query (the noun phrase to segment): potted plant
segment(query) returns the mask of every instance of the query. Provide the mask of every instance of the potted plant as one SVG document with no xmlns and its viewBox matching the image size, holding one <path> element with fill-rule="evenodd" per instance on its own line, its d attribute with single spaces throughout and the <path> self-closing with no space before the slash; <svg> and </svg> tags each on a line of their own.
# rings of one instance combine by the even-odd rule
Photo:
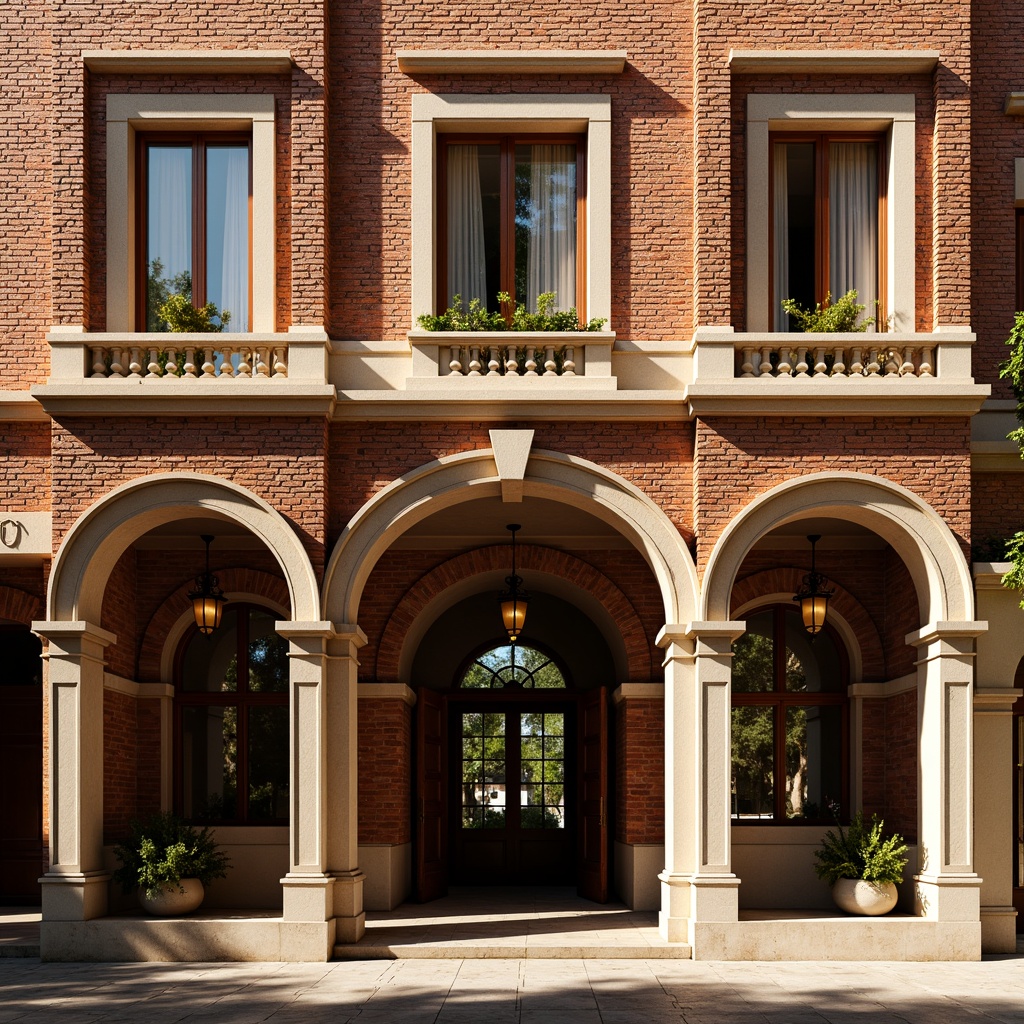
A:
<svg viewBox="0 0 1024 1024">
<path fill-rule="evenodd" d="M 544 292 L 537 296 L 537 311 L 530 314 L 523 303 L 515 304 L 510 323 L 501 311 L 489 312 L 479 298 L 472 298 L 466 307 L 460 295 L 454 295 L 448 309 L 439 315 L 423 314 L 416 319 L 420 327 L 427 331 L 487 332 L 492 331 L 537 332 L 599 332 L 607 321 L 602 318 L 594 318 L 581 326 L 575 306 L 561 312 L 553 309 L 556 298 L 556 292 Z M 512 303 L 511 296 L 505 292 L 499 292 L 497 297 L 502 306 L 509 307 Z"/>
<path fill-rule="evenodd" d="M 805 309 L 794 299 L 784 299 L 781 304 L 784 312 L 790 316 L 799 330 L 808 333 L 855 333 L 866 332 L 869 326 L 875 323 L 875 318 L 860 319 L 866 308 L 865 304 L 857 303 L 857 291 L 852 289 L 833 302 L 831 293 L 827 293 L 823 303 L 816 303 L 813 310 Z"/>
<path fill-rule="evenodd" d="M 224 878 L 230 862 L 227 856 L 219 851 L 209 828 L 196 829 L 171 813 L 156 813 L 145 819 L 131 822 L 129 838 L 116 846 L 114 852 L 122 863 L 113 876 L 126 894 L 138 888 L 140 903 L 148 913 L 163 916 L 186 914 L 198 908 L 204 898 L 205 888 L 214 878 Z"/>
<path fill-rule="evenodd" d="M 815 852 L 815 870 L 818 877 L 831 885 L 833 898 L 837 905 L 846 912 L 873 916 L 887 913 L 896 905 L 897 897 L 896 883 L 901 881 L 908 859 L 906 855 L 907 846 L 899 834 L 883 835 L 884 822 L 873 814 L 870 824 L 866 823 L 862 812 L 858 811 L 845 831 L 838 823 L 835 831 L 829 830 L 823 838 L 821 848 Z"/>
</svg>

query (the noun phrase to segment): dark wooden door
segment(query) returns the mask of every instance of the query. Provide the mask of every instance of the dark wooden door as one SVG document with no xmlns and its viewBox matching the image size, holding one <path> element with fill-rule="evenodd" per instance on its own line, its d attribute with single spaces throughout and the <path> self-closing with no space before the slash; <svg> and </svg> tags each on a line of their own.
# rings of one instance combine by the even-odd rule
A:
<svg viewBox="0 0 1024 1024">
<path fill-rule="evenodd" d="M 554 700 L 539 699 L 534 693 L 482 700 L 453 702 L 450 717 L 450 768 L 452 877 L 463 884 L 564 885 L 575 882 L 575 831 L 577 824 L 575 801 L 575 703 L 560 695 Z"/>
<path fill-rule="evenodd" d="M 608 826 L 608 720 L 607 689 L 602 688 L 585 694 L 580 701 L 580 713 L 578 868 L 578 891 L 581 896 L 599 903 L 608 902 L 609 831 Z"/>
<path fill-rule="evenodd" d="M 417 826 L 415 891 L 417 900 L 424 902 L 440 898 L 446 894 L 448 870 L 447 853 L 447 825 L 446 818 L 447 800 L 445 766 L 446 752 L 446 712 L 444 696 L 422 687 L 418 692 L 416 711 L 416 822 Z"/>
</svg>

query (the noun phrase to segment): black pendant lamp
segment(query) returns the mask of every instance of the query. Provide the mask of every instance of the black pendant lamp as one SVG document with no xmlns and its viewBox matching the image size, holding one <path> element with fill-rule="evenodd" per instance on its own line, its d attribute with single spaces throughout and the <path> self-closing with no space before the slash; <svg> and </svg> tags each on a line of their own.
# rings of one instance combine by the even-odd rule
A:
<svg viewBox="0 0 1024 1024">
<path fill-rule="evenodd" d="M 811 568 L 809 573 L 804 576 L 801 587 L 792 600 L 799 602 L 804 629 L 813 637 L 823 629 L 827 613 L 829 599 L 834 595 L 834 589 L 827 589 L 827 578 L 815 570 L 815 546 L 821 535 L 808 535 L 807 539 L 811 545 Z"/>
<path fill-rule="evenodd" d="M 505 580 L 508 589 L 500 595 L 502 620 L 511 644 L 515 643 L 524 625 L 527 607 L 528 595 L 521 589 L 523 581 L 516 573 L 515 550 L 515 542 L 516 532 L 521 528 L 519 524 L 510 524 L 506 527 L 511 533 L 511 573 Z"/>
<path fill-rule="evenodd" d="M 210 572 L 209 553 L 213 535 L 200 535 L 206 546 L 206 571 L 195 579 L 195 589 L 189 592 L 188 597 L 192 604 L 195 622 L 201 633 L 208 635 L 219 627 L 226 599 L 218 584 L 218 578 Z"/>
</svg>

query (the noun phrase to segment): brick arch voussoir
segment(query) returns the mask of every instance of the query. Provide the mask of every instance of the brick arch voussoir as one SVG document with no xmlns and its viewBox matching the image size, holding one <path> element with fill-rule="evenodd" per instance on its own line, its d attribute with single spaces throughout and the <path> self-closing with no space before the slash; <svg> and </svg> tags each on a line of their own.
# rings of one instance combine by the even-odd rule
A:
<svg viewBox="0 0 1024 1024">
<path fill-rule="evenodd" d="M 187 594 L 195 585 L 191 580 L 180 585 L 161 602 L 160 606 L 143 630 L 139 653 L 138 672 L 140 681 L 159 681 L 161 659 L 167 636 L 174 624 L 191 609 Z M 263 598 L 277 605 L 288 607 L 290 603 L 287 585 L 284 580 L 267 572 L 246 568 L 229 568 L 217 572 L 219 584 L 226 593 L 241 593 L 256 599 Z"/>
<path fill-rule="evenodd" d="M 44 619 L 45 603 L 42 597 L 14 587 L 6 586 L 0 586 L 0 619 L 28 625 L 34 620 Z"/>
<path fill-rule="evenodd" d="M 652 669 L 651 644 L 636 609 L 617 586 L 592 565 L 568 553 L 534 545 L 518 545 L 517 550 L 517 569 L 551 574 L 566 579 L 598 600 L 618 627 L 625 650 L 630 681 L 650 680 Z M 388 620 L 381 638 L 377 663 L 377 677 L 380 682 L 398 682 L 399 661 L 405 640 L 413 624 L 429 603 L 451 586 L 472 576 L 508 568 L 508 545 L 493 545 L 459 555 L 428 571 L 408 589 Z"/>
<path fill-rule="evenodd" d="M 836 590 L 830 604 L 840 616 L 848 622 L 861 647 L 862 671 L 865 678 L 884 679 L 886 673 L 882 639 L 877 627 L 861 602 L 848 591 L 830 579 L 829 586 Z M 796 593 L 802 584 L 806 571 L 791 567 L 774 567 L 753 574 L 737 581 L 734 585 L 731 597 L 731 608 L 735 609 L 754 601 L 761 595 L 783 593 Z"/>
</svg>

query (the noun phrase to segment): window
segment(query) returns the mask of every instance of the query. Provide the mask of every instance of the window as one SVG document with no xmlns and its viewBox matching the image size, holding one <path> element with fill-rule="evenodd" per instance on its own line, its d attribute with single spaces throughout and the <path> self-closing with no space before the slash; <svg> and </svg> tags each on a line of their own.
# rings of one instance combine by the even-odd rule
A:
<svg viewBox="0 0 1024 1024">
<path fill-rule="evenodd" d="M 445 309 L 457 294 L 466 307 L 474 297 L 493 312 L 499 310 L 498 292 L 505 292 L 534 312 L 538 296 L 546 292 L 555 292 L 554 310 L 575 307 L 582 313 L 584 295 L 583 250 L 578 233 L 583 224 L 584 140 L 578 137 L 444 136 L 439 146 L 439 194 L 445 253 L 440 262 L 438 308 Z"/>
<path fill-rule="evenodd" d="M 251 143 L 248 136 L 202 134 L 157 136 L 137 135 L 140 165 L 139 266 L 137 321 L 148 331 L 166 330 L 156 311 L 171 295 L 182 294 L 198 308 L 212 301 L 219 311 L 231 313 L 226 330 L 232 333 L 250 331 L 250 279 Z"/>
<path fill-rule="evenodd" d="M 791 331 L 790 319 L 780 307 L 783 300 L 792 298 L 806 308 L 856 289 L 858 302 L 866 307 L 865 315 L 880 323 L 885 322 L 881 239 L 884 234 L 884 140 L 877 136 L 818 134 L 805 136 L 786 133 L 772 136 L 772 301 L 771 320 L 774 330 Z"/>
<path fill-rule="evenodd" d="M 503 644 L 489 649 L 473 659 L 461 675 L 457 685 L 464 689 L 563 689 L 568 687 L 564 673 L 550 656 L 531 646 Z"/>
<path fill-rule="evenodd" d="M 866 185 L 857 194 L 873 196 L 866 203 L 878 202 L 876 294 L 886 304 L 883 313 L 892 331 L 907 332 L 916 330 L 915 285 L 915 96 L 908 93 L 850 94 L 783 94 L 753 93 L 747 97 L 747 262 L 746 331 L 756 333 L 784 329 L 779 301 L 784 286 L 776 270 L 791 271 L 790 290 L 801 287 L 799 274 L 786 257 L 776 257 L 775 246 L 788 240 L 787 230 L 773 232 L 774 225 L 787 223 L 776 209 L 776 199 L 785 200 L 794 218 L 795 241 L 790 241 L 791 258 L 799 261 L 799 254 L 791 250 L 806 245 L 810 223 L 815 226 L 813 269 L 802 271 L 805 280 L 813 276 L 815 288 L 842 294 L 843 277 L 833 285 L 829 267 L 831 254 L 824 248 L 837 227 L 840 235 L 831 241 L 843 246 L 842 234 L 852 222 L 829 213 L 829 170 L 840 171 L 845 159 L 842 152 L 833 168 L 831 144 L 874 144 L 877 164 L 877 190 L 867 194 Z M 809 160 L 814 162 L 814 192 L 810 202 L 797 192 L 802 162 L 804 183 L 810 180 Z M 869 148 L 853 152 L 853 165 L 870 166 Z M 858 280 L 869 273 L 853 277 L 861 301 L 866 300 L 869 283 Z M 840 210 L 865 209 L 865 200 L 841 202 Z M 792 164 L 793 184 L 776 190 L 776 179 L 787 179 Z M 801 143 L 812 143 L 814 154 L 794 148 Z M 865 232 L 858 227 L 852 238 L 863 244 Z M 803 228 L 798 230 L 799 214 L 806 208 Z M 786 164 L 780 176 L 776 169 L 776 161 Z M 809 184 L 803 185 L 804 195 L 810 194 Z"/>
<path fill-rule="evenodd" d="M 803 628 L 798 609 L 781 605 L 747 615 L 747 632 L 733 644 L 732 689 L 732 819 L 742 822 L 803 822 L 832 819 L 834 807 L 845 818 L 847 807 L 846 782 L 848 716 L 845 658 L 827 628 L 812 641 Z"/>
<path fill-rule="evenodd" d="M 516 273 L 529 274 L 528 255 L 515 251 L 516 233 L 528 238 L 529 228 L 518 225 L 514 210 L 517 145 L 525 147 L 519 169 L 525 202 L 527 169 L 532 180 L 533 146 L 547 147 L 557 170 L 537 177 L 568 192 L 564 187 L 571 172 L 575 177 L 575 203 L 552 199 L 538 202 L 538 210 L 559 210 L 558 225 L 568 225 L 575 211 L 575 236 L 570 228 L 542 226 L 540 218 L 527 214 L 526 221 L 536 221 L 538 239 L 545 238 L 575 245 L 575 270 L 554 279 L 552 267 L 567 267 L 566 257 L 542 254 L 535 271 L 556 293 L 559 307 L 571 305 L 563 291 L 574 286 L 576 307 L 587 318 L 611 318 L 611 97 L 594 94 L 450 95 L 417 93 L 412 98 L 412 283 L 411 324 L 420 314 L 443 311 L 453 294 L 485 289 L 487 300 L 507 283 L 518 293 L 530 284 L 516 284 Z M 484 284 L 468 285 L 457 269 L 449 280 L 449 260 L 468 262 L 467 248 L 452 247 L 448 222 L 449 169 L 445 150 L 456 144 L 466 147 L 450 172 L 457 177 L 474 158 L 486 168 L 489 158 L 486 146 L 504 147 L 506 180 L 503 192 L 505 208 L 504 240 L 497 225 L 498 247 L 506 247 L 484 272 Z M 455 234 L 476 232 L 468 215 L 470 190 L 451 185 L 458 198 Z M 576 147 L 576 161 L 558 156 L 556 152 L 563 146 Z M 477 180 L 484 182 L 484 170 L 478 170 Z M 537 169 L 544 167 L 538 152 Z"/>
<path fill-rule="evenodd" d="M 274 631 L 275 614 L 253 605 L 235 604 L 225 610 L 221 626 L 207 637 L 193 629 L 183 646 L 177 664 L 177 803 L 184 818 L 219 823 L 286 824 L 289 816 L 289 769 L 288 642 Z"/>
<path fill-rule="evenodd" d="M 146 330 L 146 298 L 138 293 L 147 276 L 139 267 L 145 258 L 145 180 L 141 174 L 138 135 L 156 139 L 158 131 L 169 141 L 171 132 L 213 140 L 234 136 L 250 140 L 251 211 L 249 215 L 249 244 L 252 255 L 246 331 L 271 333 L 276 330 L 275 221 L 276 196 L 275 145 L 275 97 L 263 94 L 196 94 L 186 93 L 142 94 L 111 94 L 107 96 L 106 151 L 107 260 L 106 331 L 120 333 Z M 240 311 L 232 310 L 231 332 L 242 331 Z M 204 230 L 190 226 L 194 239 L 206 245 Z"/>
</svg>

